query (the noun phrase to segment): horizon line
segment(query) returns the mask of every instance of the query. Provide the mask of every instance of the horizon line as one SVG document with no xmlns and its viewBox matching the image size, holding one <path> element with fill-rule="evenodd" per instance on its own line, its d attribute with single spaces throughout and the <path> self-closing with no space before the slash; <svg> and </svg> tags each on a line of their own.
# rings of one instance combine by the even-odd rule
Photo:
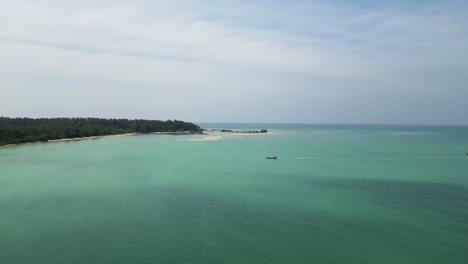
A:
<svg viewBox="0 0 468 264">
<path fill-rule="evenodd" d="M 457 126 L 468 127 L 468 124 L 447 124 L 425 123 L 416 123 L 412 124 L 394 123 L 309 123 L 295 122 L 291 123 L 273 122 L 204 122 L 206 121 L 201 122 L 197 122 L 193 121 L 193 123 L 198 124 L 249 124 L 256 125 L 254 124 L 265 125 L 361 125 L 366 126 L 364 125 L 373 126 Z"/>
</svg>

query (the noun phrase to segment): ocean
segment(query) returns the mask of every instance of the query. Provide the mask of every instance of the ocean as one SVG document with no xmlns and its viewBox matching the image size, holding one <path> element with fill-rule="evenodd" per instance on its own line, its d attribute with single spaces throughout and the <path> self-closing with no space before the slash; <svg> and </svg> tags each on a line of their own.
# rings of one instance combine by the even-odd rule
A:
<svg viewBox="0 0 468 264">
<path fill-rule="evenodd" d="M 269 263 L 394 264 L 398 263 L 425 264 L 468 264 L 468 155 L 468 127 L 446 126 L 344 125 L 216 124 L 200 124 L 206 128 L 249 129 L 268 129 L 269 135 L 212 133 L 208 135 L 141 135 L 61 142 L 29 144 L 0 148 L 0 263 L 10 264 L 97 263 Z M 265 160 L 266 156 L 278 155 L 278 160 Z"/>
</svg>

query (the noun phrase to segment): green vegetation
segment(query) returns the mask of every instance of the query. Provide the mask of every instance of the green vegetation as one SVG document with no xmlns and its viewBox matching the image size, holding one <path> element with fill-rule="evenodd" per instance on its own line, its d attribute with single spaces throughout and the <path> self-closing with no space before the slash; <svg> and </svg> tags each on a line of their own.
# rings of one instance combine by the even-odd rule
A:
<svg viewBox="0 0 468 264">
<path fill-rule="evenodd" d="M 194 132 L 198 133 L 202 131 L 200 127 L 192 123 L 175 120 L 160 121 L 156 120 L 139 120 L 117 119 L 85 118 L 40 118 L 36 119 L 28 118 L 14 118 L 0 117 L 0 145 L 14 144 L 30 142 L 45 141 L 59 139 L 74 138 L 96 136 L 121 134 L 130 133 L 172 132 Z"/>
</svg>

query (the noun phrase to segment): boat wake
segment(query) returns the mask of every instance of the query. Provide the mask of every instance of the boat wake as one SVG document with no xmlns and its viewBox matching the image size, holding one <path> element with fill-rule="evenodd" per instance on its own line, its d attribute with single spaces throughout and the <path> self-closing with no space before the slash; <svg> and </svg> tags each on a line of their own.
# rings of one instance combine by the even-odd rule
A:
<svg viewBox="0 0 468 264">
<path fill-rule="evenodd" d="M 294 159 L 297 160 L 409 160 L 413 159 L 416 160 L 437 159 L 459 159 L 464 157 L 457 155 L 422 155 L 420 156 L 392 156 L 370 157 L 299 157 Z"/>
</svg>

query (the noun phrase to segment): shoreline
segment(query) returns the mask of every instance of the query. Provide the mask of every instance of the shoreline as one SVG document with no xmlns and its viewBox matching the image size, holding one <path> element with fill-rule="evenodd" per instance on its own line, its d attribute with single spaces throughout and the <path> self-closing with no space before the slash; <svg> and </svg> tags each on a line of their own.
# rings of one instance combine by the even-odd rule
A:
<svg viewBox="0 0 468 264">
<path fill-rule="evenodd" d="M 67 138 L 50 140 L 43 142 L 46 143 L 58 142 L 73 141 L 83 140 L 92 139 L 96 139 L 110 137 L 124 136 L 128 136 L 137 135 L 137 133 L 126 133 L 124 134 L 105 135 L 95 136 L 83 137 L 71 138 Z M 38 143 L 36 142 L 30 142 L 33 143 Z M 22 144 L 21 142 L 20 144 Z"/>
<path fill-rule="evenodd" d="M 38 141 L 30 142 L 18 143 L 12 144 L 0 145 L 0 148 L 4 148 L 17 146 L 29 144 L 46 143 L 62 142 L 73 141 L 85 140 L 98 139 L 112 137 L 132 136 L 143 135 L 149 135 L 153 134 L 158 135 L 165 135 L 163 134 L 172 135 L 189 135 L 200 134 L 200 132 L 194 131 L 186 131 L 182 132 L 159 132 L 137 133 L 130 133 L 116 134 L 106 135 L 92 136 L 86 137 L 68 138 L 56 139 L 44 141 Z"/>
</svg>

